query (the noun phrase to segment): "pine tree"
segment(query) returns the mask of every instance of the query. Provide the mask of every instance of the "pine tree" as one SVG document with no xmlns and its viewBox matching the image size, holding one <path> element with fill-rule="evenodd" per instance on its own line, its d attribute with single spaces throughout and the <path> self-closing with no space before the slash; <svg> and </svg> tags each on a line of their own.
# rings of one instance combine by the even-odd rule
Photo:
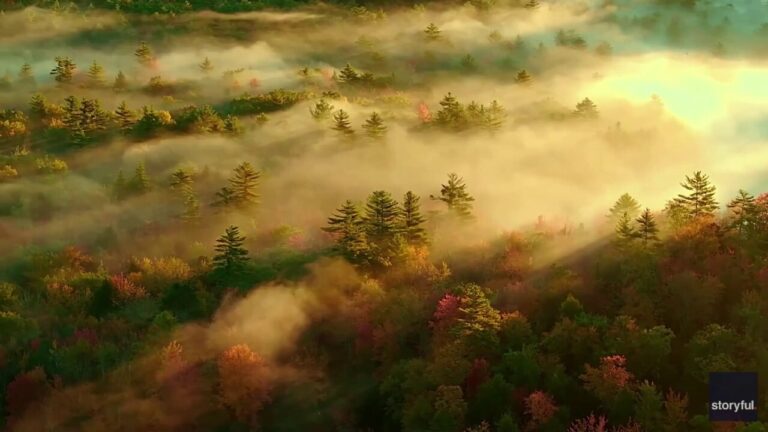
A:
<svg viewBox="0 0 768 432">
<path fill-rule="evenodd" d="M 597 106 L 588 98 L 586 98 L 580 102 L 576 105 L 576 109 L 575 113 L 577 116 L 590 118 L 598 116 Z"/>
<path fill-rule="evenodd" d="M 151 189 L 151 185 L 150 180 L 147 174 L 144 162 L 140 162 L 136 168 L 133 176 L 130 181 L 129 186 L 130 191 L 135 194 L 140 195 L 149 192 Z"/>
<path fill-rule="evenodd" d="M 328 225 L 322 228 L 322 230 L 336 235 L 338 247 L 345 256 L 351 260 L 357 260 L 366 259 L 369 255 L 369 248 L 364 228 L 364 222 L 356 205 L 348 199 L 336 212 L 335 214 L 328 218 Z"/>
<path fill-rule="evenodd" d="M 47 102 L 44 96 L 39 93 L 35 93 L 32 97 L 29 104 L 30 110 L 30 118 L 36 122 L 40 122 L 47 117 Z"/>
<path fill-rule="evenodd" d="M 424 31 L 425 36 L 429 41 L 433 41 L 437 40 L 441 38 L 441 31 L 434 23 L 430 23 L 426 28 Z"/>
<path fill-rule="evenodd" d="M 64 113 L 62 121 L 71 134 L 82 132 L 79 115 L 80 109 L 80 102 L 75 96 L 68 96 L 64 101 L 63 109 Z"/>
<path fill-rule="evenodd" d="M 326 120 L 330 118 L 333 110 L 334 106 L 330 104 L 323 98 L 315 104 L 314 108 L 310 108 L 310 112 L 312 116 L 315 120 Z"/>
<path fill-rule="evenodd" d="M 703 174 L 699 171 L 695 171 L 693 176 L 686 176 L 686 181 L 680 185 L 690 193 L 686 195 L 680 194 L 673 201 L 686 211 L 685 212 L 688 218 L 695 219 L 704 216 L 713 216 L 714 212 L 718 210 L 718 204 L 714 197 L 716 189 L 715 186 L 710 183 L 708 175 Z"/>
<path fill-rule="evenodd" d="M 422 225 L 426 219 L 420 214 L 420 197 L 409 190 L 404 196 L 402 207 L 400 210 L 400 230 L 403 234 L 405 240 L 414 245 L 424 245 L 427 241 L 426 236 L 426 232 Z"/>
<path fill-rule="evenodd" d="M 193 221 L 199 219 L 200 215 L 200 208 L 199 201 L 197 197 L 192 188 L 189 188 L 184 191 L 183 195 L 184 211 L 180 216 L 182 220 L 189 221 Z"/>
<path fill-rule="evenodd" d="M 141 42 L 139 46 L 136 50 L 134 54 L 139 64 L 143 66 L 147 67 L 151 65 L 153 61 L 153 54 L 151 49 L 146 42 Z"/>
<path fill-rule="evenodd" d="M 250 163 L 246 161 L 237 166 L 234 170 L 233 176 L 228 180 L 229 186 L 223 188 L 217 193 L 218 199 L 216 205 L 223 206 L 233 206 L 245 209 L 257 205 L 259 197 L 257 191 L 260 181 L 261 173 L 254 168 Z"/>
<path fill-rule="evenodd" d="M 198 219 L 200 215 L 200 210 L 199 201 L 193 187 L 194 181 L 193 175 L 187 170 L 180 168 L 173 172 L 170 177 L 170 188 L 177 192 L 184 206 L 184 210 L 180 216 L 182 220 L 190 221 Z"/>
<path fill-rule="evenodd" d="M 232 225 L 227 228 L 222 236 L 217 239 L 215 248 L 216 254 L 213 259 L 214 266 L 217 270 L 231 273 L 241 271 L 246 265 L 248 261 L 248 252 L 243 246 L 246 238 L 240 234 L 238 227 Z"/>
<path fill-rule="evenodd" d="M 207 75 L 211 73 L 214 69 L 213 65 L 210 61 L 208 57 L 205 57 L 204 61 L 199 65 L 199 69 L 205 74 Z"/>
<path fill-rule="evenodd" d="M 80 107 L 78 115 L 83 132 L 92 132 L 107 129 L 108 114 L 103 110 L 101 108 L 99 101 L 95 99 L 83 99 L 80 104 Z"/>
<path fill-rule="evenodd" d="M 68 57 L 56 57 L 55 60 L 57 64 L 50 74 L 54 76 L 55 81 L 61 85 L 63 85 L 71 83 L 76 69 L 76 66 L 72 59 Z"/>
<path fill-rule="evenodd" d="M 399 217 L 398 203 L 392 198 L 391 194 L 385 191 L 375 191 L 367 198 L 364 220 L 367 234 L 369 238 L 378 242 L 382 241 L 391 240 L 398 231 L 398 215 Z"/>
<path fill-rule="evenodd" d="M 227 115 L 224 119 L 224 130 L 227 134 L 234 135 L 238 135 L 242 134 L 243 130 L 238 118 L 231 115 Z"/>
<path fill-rule="evenodd" d="M 754 226 L 757 209 L 756 201 L 754 196 L 743 190 L 739 190 L 737 197 L 732 200 L 727 206 L 731 214 L 731 221 L 728 226 L 729 229 L 735 229 L 740 236 L 746 233 Z"/>
<path fill-rule="evenodd" d="M 19 83 L 24 86 L 31 87 L 35 86 L 36 82 L 31 65 L 28 63 L 24 63 L 21 68 L 18 75 Z"/>
<path fill-rule="evenodd" d="M 437 123 L 445 127 L 460 129 L 466 125 L 466 114 L 464 109 L 456 98 L 449 92 L 440 103 L 441 107 L 437 114 Z"/>
<path fill-rule="evenodd" d="M 105 75 L 103 67 L 94 61 L 90 67 L 88 73 L 89 86 L 96 88 L 105 86 L 106 82 Z"/>
<path fill-rule="evenodd" d="M 532 78 L 530 74 L 524 69 L 518 72 L 515 78 L 515 81 L 520 84 L 529 84 L 532 80 Z"/>
<path fill-rule="evenodd" d="M 468 71 L 473 71 L 477 69 L 477 66 L 476 61 L 474 58 L 471 54 L 468 54 L 462 58 L 461 63 L 462 68 L 463 68 Z"/>
<path fill-rule="evenodd" d="M 490 105 L 488 109 L 484 113 L 482 126 L 487 129 L 491 130 L 495 130 L 499 129 L 502 125 L 506 116 L 506 111 L 503 106 L 495 100 L 493 100 Z"/>
<path fill-rule="evenodd" d="M 121 169 L 118 173 L 117 177 L 112 186 L 111 194 L 113 199 L 116 201 L 121 201 L 129 195 L 129 185 L 126 179 L 122 170 Z"/>
<path fill-rule="evenodd" d="M 128 131 L 132 128 L 136 121 L 135 115 L 132 111 L 128 109 L 125 101 L 123 101 L 117 108 L 114 113 L 114 116 L 119 128 L 124 132 Z"/>
<path fill-rule="evenodd" d="M 128 82 L 126 77 L 125 76 L 122 71 L 119 71 L 115 79 L 113 86 L 114 91 L 119 92 L 121 92 L 127 90 L 128 86 Z"/>
<path fill-rule="evenodd" d="M 637 233 L 631 224 L 632 219 L 630 217 L 627 213 L 623 213 L 617 223 L 615 231 L 616 231 L 617 239 L 621 245 L 628 245 L 631 241 L 637 237 Z"/>
<path fill-rule="evenodd" d="M 341 134 L 346 136 L 350 136 L 355 133 L 351 127 L 351 123 L 349 119 L 349 115 L 342 109 L 339 109 L 334 116 L 334 125 L 331 129 L 335 130 Z"/>
<path fill-rule="evenodd" d="M 636 234 L 636 236 L 642 240 L 645 246 L 649 241 L 658 241 L 658 230 L 656 222 L 650 209 L 646 208 L 636 220 L 638 227 Z"/>
<path fill-rule="evenodd" d="M 447 204 L 449 210 L 465 220 L 471 218 L 472 203 L 475 199 L 466 191 L 466 186 L 461 177 L 454 173 L 448 174 L 448 183 L 442 185 L 441 192 L 439 197 L 431 196 L 432 200 L 439 200 Z"/>
<path fill-rule="evenodd" d="M 171 189 L 176 190 L 182 191 L 192 187 L 194 180 L 192 175 L 189 171 L 182 168 L 179 168 L 171 174 L 169 183 Z"/>
<path fill-rule="evenodd" d="M 626 213 L 631 218 L 636 217 L 640 212 L 641 207 L 637 201 L 632 196 L 627 193 L 623 193 L 609 210 L 609 218 L 615 221 L 619 220 Z"/>
<path fill-rule="evenodd" d="M 350 84 L 355 82 L 360 79 L 360 75 L 353 69 L 348 62 L 340 72 L 338 79 L 340 82 Z"/>
<path fill-rule="evenodd" d="M 387 131 L 387 127 L 384 125 L 383 121 L 380 116 L 377 112 L 373 112 L 370 117 L 370 118 L 366 120 L 364 125 L 362 126 L 365 131 L 366 135 L 370 137 L 375 139 L 384 137 Z"/>
<path fill-rule="evenodd" d="M 502 35 L 501 34 L 498 30 L 494 30 L 489 34 L 488 38 L 491 43 L 500 43 L 503 39 Z"/>
</svg>

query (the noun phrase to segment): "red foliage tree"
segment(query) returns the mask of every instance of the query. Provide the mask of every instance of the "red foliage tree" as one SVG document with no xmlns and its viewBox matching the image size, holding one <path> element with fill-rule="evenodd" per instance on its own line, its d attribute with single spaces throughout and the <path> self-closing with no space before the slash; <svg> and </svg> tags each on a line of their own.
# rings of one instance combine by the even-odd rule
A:
<svg viewBox="0 0 768 432">
<path fill-rule="evenodd" d="M 223 405 L 231 410 L 236 418 L 240 421 L 250 423 L 255 423 L 255 416 L 270 399 L 271 386 L 268 368 L 263 359 L 257 354 L 251 351 L 247 345 L 241 344 L 229 348 L 220 355 L 217 362 L 219 375 L 219 396 Z"/>
<path fill-rule="evenodd" d="M 427 104 L 424 102 L 420 102 L 418 106 L 418 114 L 420 121 L 424 123 L 428 123 L 432 121 L 432 115 Z"/>
<path fill-rule="evenodd" d="M 480 386 L 488 380 L 490 373 L 490 367 L 488 362 L 484 358 L 479 358 L 474 360 L 471 368 L 465 380 L 465 394 L 470 398 L 475 396 Z"/>
<path fill-rule="evenodd" d="M 625 367 L 626 360 L 624 356 L 617 355 L 607 356 L 601 358 L 599 367 L 595 368 L 590 365 L 585 365 L 585 373 L 580 377 L 584 382 L 586 388 L 592 392 L 602 401 L 610 401 L 621 391 L 627 388 L 633 379 L 632 375 Z"/>
<path fill-rule="evenodd" d="M 21 418 L 28 409 L 43 399 L 49 391 L 50 387 L 46 379 L 46 375 L 42 368 L 39 367 L 19 375 L 12 381 L 8 385 L 6 389 L 6 408 L 8 415 L 8 423 L 11 425 Z"/>
<path fill-rule="evenodd" d="M 459 315 L 459 309 L 461 305 L 461 298 L 450 294 L 446 294 L 439 300 L 433 316 L 432 326 L 435 328 L 446 328 L 456 321 Z"/>
<path fill-rule="evenodd" d="M 530 416 L 529 429 L 534 429 L 550 420 L 556 413 L 558 409 L 553 398 L 548 394 L 542 391 L 533 391 L 525 400 L 525 412 Z"/>
</svg>

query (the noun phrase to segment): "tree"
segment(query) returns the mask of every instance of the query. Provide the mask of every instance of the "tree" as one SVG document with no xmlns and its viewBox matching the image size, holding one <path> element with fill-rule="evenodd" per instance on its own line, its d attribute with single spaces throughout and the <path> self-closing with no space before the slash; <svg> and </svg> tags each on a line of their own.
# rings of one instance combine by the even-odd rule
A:
<svg viewBox="0 0 768 432">
<path fill-rule="evenodd" d="M 24 63 L 21 68 L 18 75 L 19 84 L 24 86 L 31 87 L 35 86 L 36 82 L 31 65 L 28 63 Z"/>
<path fill-rule="evenodd" d="M 428 41 L 435 41 L 441 38 L 441 31 L 434 23 L 430 23 L 426 28 L 424 31 L 425 36 Z"/>
<path fill-rule="evenodd" d="M 134 175 L 131 179 L 129 183 L 129 188 L 132 193 L 140 195 L 149 192 L 151 189 L 151 184 L 148 176 L 146 170 L 144 162 L 142 160 L 137 166 L 135 170 Z"/>
<path fill-rule="evenodd" d="M 199 201 L 194 191 L 193 187 L 194 179 L 191 173 L 187 170 L 181 168 L 171 173 L 170 184 L 171 189 L 177 192 L 182 201 L 184 207 L 184 211 L 180 216 L 181 219 L 189 221 L 198 219 L 200 215 L 200 210 Z"/>
<path fill-rule="evenodd" d="M 607 42 L 603 41 L 605 42 L 601 42 L 595 49 L 595 52 L 599 55 L 604 57 L 608 57 L 612 54 L 613 50 L 612 46 Z"/>
<path fill-rule="evenodd" d="M 351 136 L 355 131 L 351 128 L 351 124 L 349 119 L 349 115 L 341 108 L 334 116 L 334 126 L 331 128 L 334 130 L 345 136 Z"/>
<path fill-rule="evenodd" d="M 334 106 L 329 103 L 323 98 L 315 104 L 314 108 L 310 108 L 310 112 L 312 116 L 315 120 L 326 120 L 330 118 L 333 110 Z"/>
<path fill-rule="evenodd" d="M 200 208 L 199 201 L 196 194 L 195 194 L 193 188 L 183 189 L 182 193 L 184 209 L 183 213 L 180 216 L 181 219 L 187 221 L 191 221 L 199 219 L 200 215 Z"/>
<path fill-rule="evenodd" d="M 216 269 L 227 273 L 231 273 L 240 271 L 244 268 L 248 261 L 248 252 L 243 246 L 246 238 L 240 234 L 239 227 L 232 225 L 226 229 L 224 234 L 217 239 L 215 249 L 216 254 L 212 260 Z"/>
<path fill-rule="evenodd" d="M 126 77 L 125 76 L 122 71 L 119 71 L 117 75 L 113 84 L 113 90 L 117 92 L 121 92 L 127 90 L 128 86 L 128 82 Z"/>
<path fill-rule="evenodd" d="M 756 217 L 757 207 L 755 197 L 744 190 L 740 189 L 736 198 L 727 204 L 731 217 L 731 221 L 728 226 L 729 229 L 735 229 L 740 237 L 751 229 L 756 222 Z"/>
<path fill-rule="evenodd" d="M 187 188 L 191 188 L 193 184 L 193 176 L 191 172 L 183 168 L 179 168 L 171 174 L 169 183 L 172 190 L 182 190 Z"/>
<path fill-rule="evenodd" d="M 553 398 L 547 393 L 543 391 L 537 390 L 528 395 L 525 400 L 525 411 L 530 417 L 529 430 L 535 430 L 540 426 L 546 423 L 557 413 L 558 409 Z"/>
<path fill-rule="evenodd" d="M 426 231 L 422 226 L 426 219 L 420 214 L 420 197 L 415 194 L 410 190 L 404 195 L 402 207 L 400 211 L 401 226 L 400 229 L 404 236 L 405 240 L 414 245 L 422 245 L 427 242 Z"/>
<path fill-rule="evenodd" d="M 219 380 L 218 391 L 221 402 L 232 411 L 238 421 L 251 424 L 255 423 L 255 416 L 270 399 L 270 394 L 272 386 L 268 367 L 263 359 L 245 344 L 233 346 L 222 353 L 218 358 L 217 363 Z"/>
<path fill-rule="evenodd" d="M 460 287 L 461 298 L 457 323 L 454 331 L 468 342 L 469 346 L 483 353 L 494 350 L 499 342 L 498 335 L 501 325 L 501 315 L 492 305 L 480 286 L 473 284 L 468 284 Z"/>
<path fill-rule="evenodd" d="M 646 381 L 638 386 L 636 398 L 634 419 L 637 420 L 644 430 L 653 431 L 659 431 L 663 430 L 664 421 L 663 414 L 663 399 L 653 383 Z"/>
<path fill-rule="evenodd" d="M 337 238 L 338 249 L 348 258 L 352 260 L 365 259 L 368 255 L 369 249 L 364 227 L 364 221 L 356 205 L 352 201 L 348 200 L 328 219 L 327 226 L 322 228 L 323 231 L 334 234 Z"/>
<path fill-rule="evenodd" d="M 466 124 L 466 115 L 464 109 L 456 98 L 449 92 L 442 100 L 440 103 L 441 107 L 437 114 L 437 123 L 442 126 L 457 129 L 463 128 Z"/>
<path fill-rule="evenodd" d="M 389 192 L 381 191 L 374 191 L 368 198 L 365 210 L 364 222 L 367 234 L 370 239 L 378 242 L 390 240 L 398 231 L 398 218 L 399 214 L 398 203 L 392 198 Z"/>
<path fill-rule="evenodd" d="M 473 71 L 477 69 L 477 66 L 476 61 L 474 58 L 471 54 L 468 54 L 462 58 L 461 63 L 462 68 L 463 68 L 468 71 Z"/>
<path fill-rule="evenodd" d="M 340 72 L 339 77 L 339 81 L 343 83 L 350 84 L 354 83 L 360 79 L 360 74 L 352 68 L 352 67 L 348 62 Z"/>
<path fill-rule="evenodd" d="M 431 196 L 432 200 L 439 200 L 443 202 L 448 206 L 448 210 L 454 213 L 462 219 L 471 219 L 472 202 L 476 200 L 467 192 L 463 179 L 453 172 L 448 175 L 448 183 L 442 185 L 439 197 Z"/>
<path fill-rule="evenodd" d="M 55 81 L 61 85 L 63 85 L 71 83 L 76 69 L 76 65 L 75 64 L 70 57 L 56 57 L 55 60 L 57 64 L 55 68 L 49 73 L 54 76 Z"/>
<path fill-rule="evenodd" d="M 641 209 L 639 204 L 632 196 L 627 193 L 623 193 L 609 210 L 609 216 L 614 222 L 622 218 L 626 214 L 631 218 L 637 217 Z"/>
<path fill-rule="evenodd" d="M 588 98 L 584 98 L 581 102 L 577 103 L 576 108 L 575 114 L 579 117 L 588 118 L 592 118 L 597 117 L 598 113 L 597 107 L 595 103 Z"/>
<path fill-rule="evenodd" d="M 617 223 L 615 230 L 617 238 L 618 244 L 622 246 L 627 246 L 637 237 L 637 233 L 631 224 L 632 219 L 630 217 L 627 213 L 624 213 Z"/>
<path fill-rule="evenodd" d="M 364 125 L 362 126 L 365 131 L 367 136 L 376 139 L 384 137 L 387 131 L 387 127 L 384 125 L 383 121 L 380 116 L 377 112 L 373 112 L 370 117 L 370 118 L 366 120 Z"/>
<path fill-rule="evenodd" d="M 120 170 L 113 184 L 111 193 L 113 200 L 120 201 L 128 196 L 130 192 L 130 188 L 122 170 Z"/>
<path fill-rule="evenodd" d="M 94 61 L 90 67 L 88 71 L 88 76 L 89 86 L 96 88 L 103 87 L 106 83 L 105 75 L 103 67 Z"/>
<path fill-rule="evenodd" d="M 214 67 L 208 57 L 205 57 L 204 61 L 199 65 L 199 69 L 205 74 L 207 75 L 211 73 L 214 69 Z"/>
<path fill-rule="evenodd" d="M 642 240 L 644 245 L 647 245 L 651 241 L 658 241 L 658 230 L 656 222 L 653 215 L 650 210 L 651 209 L 646 208 L 639 217 L 635 220 L 638 224 L 638 228 L 635 235 Z"/>
<path fill-rule="evenodd" d="M 132 111 L 128 109 L 125 101 L 123 101 L 117 108 L 114 113 L 114 116 L 119 128 L 124 132 L 128 131 L 132 128 L 136 121 L 135 115 Z"/>
<path fill-rule="evenodd" d="M 261 172 L 256 170 L 249 162 L 245 161 L 236 167 L 233 174 L 228 181 L 230 186 L 224 188 L 217 194 L 220 198 L 216 205 L 229 206 L 233 206 L 244 209 L 250 208 L 258 204 L 259 196 L 257 192 L 260 182 Z"/>
<path fill-rule="evenodd" d="M 135 51 L 134 54 L 139 64 L 145 67 L 149 66 L 153 63 L 154 59 L 153 54 L 151 49 L 146 42 L 142 41 L 139 46 Z"/>
<path fill-rule="evenodd" d="M 714 197 L 716 189 L 715 186 L 710 183 L 708 175 L 702 174 L 701 171 L 695 171 L 692 176 L 687 176 L 685 181 L 680 185 L 690 193 L 688 194 L 680 194 L 673 201 L 683 209 L 688 219 L 695 219 L 706 216 L 709 217 L 714 215 L 714 212 L 718 210 L 718 204 Z"/>
<path fill-rule="evenodd" d="M 518 72 L 515 78 L 515 81 L 519 84 L 529 84 L 532 80 L 532 78 L 530 74 L 524 69 Z"/>
<path fill-rule="evenodd" d="M 525 4 L 525 8 L 530 9 L 537 9 L 540 5 L 540 4 L 539 0 L 530 0 Z"/>
</svg>

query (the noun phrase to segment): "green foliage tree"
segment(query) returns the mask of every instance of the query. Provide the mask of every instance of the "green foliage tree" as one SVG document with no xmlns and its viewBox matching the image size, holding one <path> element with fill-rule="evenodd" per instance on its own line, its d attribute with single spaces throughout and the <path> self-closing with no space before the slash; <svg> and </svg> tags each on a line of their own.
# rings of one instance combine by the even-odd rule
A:
<svg viewBox="0 0 768 432">
<path fill-rule="evenodd" d="M 117 92 L 121 92 L 127 90 L 128 88 L 128 81 L 126 77 L 122 71 L 119 71 L 114 81 L 113 86 L 113 90 Z"/>
<path fill-rule="evenodd" d="M 114 117 L 119 129 L 124 132 L 128 132 L 132 128 L 136 121 L 135 115 L 132 111 L 128 109 L 125 101 L 123 101 L 116 109 L 114 113 Z"/>
<path fill-rule="evenodd" d="M 592 101 L 588 98 L 585 99 L 578 103 L 577 103 L 575 112 L 574 113 L 577 117 L 586 118 L 594 118 L 598 116 L 598 112 L 597 105 Z"/>
<path fill-rule="evenodd" d="M 424 32 L 425 38 L 429 41 L 435 41 L 441 39 L 442 36 L 441 31 L 434 23 L 430 23 L 425 29 Z"/>
<path fill-rule="evenodd" d="M 331 128 L 344 136 L 350 136 L 354 134 L 354 130 L 352 129 L 350 120 L 349 119 L 349 114 L 342 109 L 339 109 L 333 117 L 334 119 L 334 126 Z"/>
<path fill-rule="evenodd" d="M 426 231 L 422 226 L 426 220 L 421 214 L 420 209 L 420 197 L 409 190 L 404 196 L 401 210 L 400 211 L 400 230 L 403 234 L 405 240 L 414 245 L 424 245 L 427 241 Z"/>
<path fill-rule="evenodd" d="M 138 63 L 143 66 L 146 67 L 150 66 L 154 60 L 154 56 L 152 50 L 146 42 L 142 41 L 137 49 L 135 50 L 134 55 L 136 58 Z"/>
<path fill-rule="evenodd" d="M 680 185 L 690 193 L 686 194 L 680 194 L 674 199 L 674 203 L 681 208 L 688 219 L 696 219 L 702 217 L 711 217 L 719 209 L 718 204 L 715 198 L 716 187 L 710 183 L 708 175 L 700 173 L 702 171 L 695 171 L 692 176 L 687 176 L 685 181 Z"/>
<path fill-rule="evenodd" d="M 72 81 L 76 70 L 76 66 L 70 57 L 56 57 L 55 59 L 57 66 L 49 73 L 54 76 L 55 81 L 60 85 L 70 84 Z"/>
<path fill-rule="evenodd" d="M 248 161 L 243 162 L 234 169 L 234 173 L 228 180 L 229 186 L 222 188 L 217 194 L 218 199 L 215 205 L 243 209 L 248 209 L 252 208 L 258 204 L 259 196 L 257 192 L 260 182 L 261 172 L 255 169 Z"/>
<path fill-rule="evenodd" d="M 658 241 L 658 228 L 654 217 L 649 208 L 646 208 L 636 220 L 637 226 L 636 236 L 641 239 L 644 245 L 646 245 L 650 242 Z"/>
<path fill-rule="evenodd" d="M 393 199 L 389 192 L 381 191 L 375 191 L 368 197 L 365 210 L 364 222 L 369 239 L 380 242 L 391 240 L 394 235 L 399 232 L 398 225 L 399 210 L 397 201 Z"/>
<path fill-rule="evenodd" d="M 467 187 L 462 178 L 455 173 L 449 173 L 447 184 L 443 184 L 441 188 L 440 196 L 431 195 L 431 199 L 435 200 L 439 200 L 443 202 L 447 205 L 449 211 L 463 219 L 472 219 L 472 204 L 475 200 L 467 191 Z"/>
<path fill-rule="evenodd" d="M 207 56 L 206 58 L 200 63 L 199 68 L 203 74 L 208 75 L 214 70 L 214 67 L 212 63 Z"/>
<path fill-rule="evenodd" d="M 89 68 L 87 75 L 88 77 L 88 83 L 90 87 L 96 88 L 105 87 L 106 83 L 104 68 L 95 61 L 94 61 Z"/>
<path fill-rule="evenodd" d="M 132 194 L 140 195 L 149 192 L 152 188 L 150 180 L 146 171 L 145 163 L 142 160 L 135 169 L 134 174 L 128 184 L 129 189 Z"/>
<path fill-rule="evenodd" d="M 241 272 L 248 263 L 248 251 L 243 247 L 246 238 L 240 234 L 239 227 L 232 225 L 226 229 L 224 234 L 217 239 L 215 249 L 216 254 L 213 258 L 214 267 L 218 270 L 229 274 Z"/>
<path fill-rule="evenodd" d="M 315 120 L 326 120 L 330 118 L 333 112 L 334 106 L 329 103 L 322 97 L 314 106 L 314 107 L 309 109 L 312 116 Z"/>
<path fill-rule="evenodd" d="M 631 218 L 635 218 L 639 215 L 641 208 L 639 204 L 632 196 L 627 193 L 623 193 L 609 210 L 609 217 L 614 223 L 626 215 Z"/>
<path fill-rule="evenodd" d="M 116 201 L 120 201 L 127 197 L 130 193 L 130 188 L 129 184 L 124 175 L 123 170 L 120 170 L 115 180 L 112 185 L 111 192 L 112 199 Z"/>
<path fill-rule="evenodd" d="M 501 324 L 501 317 L 499 311 L 493 308 L 488 298 L 482 288 L 475 284 L 467 284 L 460 287 L 461 300 L 459 310 L 459 315 L 455 329 L 458 335 L 466 340 L 470 348 L 477 353 L 487 353 L 495 350 L 499 342 L 498 334 Z"/>
<path fill-rule="evenodd" d="M 460 129 L 466 126 L 467 119 L 464 108 L 454 96 L 449 92 L 440 102 L 441 109 L 438 111 L 436 120 L 438 124 L 444 127 L 455 129 Z"/>
<path fill-rule="evenodd" d="M 519 71 L 515 77 L 515 81 L 519 84 L 529 84 L 532 80 L 532 76 L 524 69 Z"/>
<path fill-rule="evenodd" d="M 369 255 L 369 247 L 365 230 L 365 225 L 364 220 L 355 204 L 348 199 L 336 212 L 335 214 L 328 218 L 327 226 L 322 228 L 322 230 L 336 235 L 337 245 L 341 253 L 353 262 L 363 261 L 367 259 Z"/>
<path fill-rule="evenodd" d="M 471 54 L 467 54 L 462 58 L 461 63 L 461 67 L 466 70 L 469 71 L 473 71 L 477 70 L 477 63 L 475 59 Z"/>
<path fill-rule="evenodd" d="M 736 231 L 739 236 L 743 236 L 752 230 L 756 222 L 757 205 L 754 196 L 744 190 L 740 189 L 737 196 L 727 204 L 730 215 L 730 222 L 728 228 Z"/>
<path fill-rule="evenodd" d="M 18 81 L 20 85 L 28 87 L 33 87 L 36 85 L 36 81 L 34 75 L 31 65 L 28 63 L 24 63 L 19 71 L 18 77 Z"/>
<path fill-rule="evenodd" d="M 338 80 L 342 83 L 349 84 L 353 84 L 357 82 L 360 78 L 360 74 L 356 71 L 352 67 L 348 62 L 343 69 L 339 72 Z"/>
<path fill-rule="evenodd" d="M 369 118 L 367 119 L 362 127 L 365 131 L 366 135 L 371 138 L 378 139 L 382 138 L 386 135 L 387 129 L 381 117 L 377 112 L 373 112 Z"/>
</svg>

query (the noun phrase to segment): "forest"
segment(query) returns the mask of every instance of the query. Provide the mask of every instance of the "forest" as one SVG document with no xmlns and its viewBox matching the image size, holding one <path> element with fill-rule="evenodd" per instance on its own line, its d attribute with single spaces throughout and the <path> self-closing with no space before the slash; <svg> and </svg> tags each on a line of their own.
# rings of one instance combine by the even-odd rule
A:
<svg viewBox="0 0 768 432">
<path fill-rule="evenodd" d="M 768 10 L 765 3 L 710 0 L 483 0 L 460 1 L 158 0 L 0 0 L 0 431 L 613 432 L 768 432 L 768 283 Z M 711 422 L 708 415 L 709 372 L 758 372 L 758 422 Z"/>
</svg>

